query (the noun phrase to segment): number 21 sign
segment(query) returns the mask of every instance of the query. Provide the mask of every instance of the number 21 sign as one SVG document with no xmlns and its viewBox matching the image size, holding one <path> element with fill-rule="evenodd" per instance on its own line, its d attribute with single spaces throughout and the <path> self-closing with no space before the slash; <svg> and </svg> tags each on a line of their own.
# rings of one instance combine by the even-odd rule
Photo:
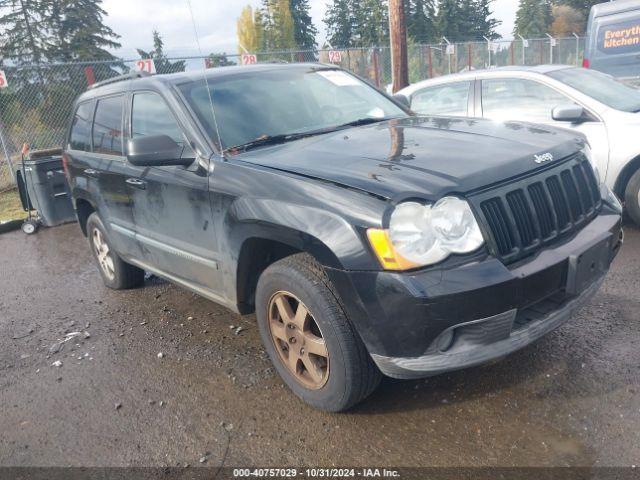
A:
<svg viewBox="0 0 640 480">
<path fill-rule="evenodd" d="M 153 59 L 140 59 L 135 62 L 135 70 L 138 71 L 145 72 L 151 74 L 155 74 L 156 72 L 155 64 Z"/>
<path fill-rule="evenodd" d="M 7 88 L 8 86 L 8 84 L 5 73 L 4 71 L 0 70 L 0 88 Z"/>
</svg>

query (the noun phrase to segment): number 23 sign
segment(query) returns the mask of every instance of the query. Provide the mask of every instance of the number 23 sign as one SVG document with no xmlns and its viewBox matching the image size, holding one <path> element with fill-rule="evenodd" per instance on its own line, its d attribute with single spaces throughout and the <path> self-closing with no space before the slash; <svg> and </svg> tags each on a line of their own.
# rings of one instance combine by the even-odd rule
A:
<svg viewBox="0 0 640 480">
<path fill-rule="evenodd" d="M 0 70 L 0 89 L 3 88 L 7 88 L 8 86 L 8 84 L 5 73 L 4 71 Z"/>
<path fill-rule="evenodd" d="M 140 59 L 135 62 L 135 70 L 138 71 L 145 72 L 151 74 L 155 74 L 156 72 L 155 64 L 153 59 Z"/>
</svg>

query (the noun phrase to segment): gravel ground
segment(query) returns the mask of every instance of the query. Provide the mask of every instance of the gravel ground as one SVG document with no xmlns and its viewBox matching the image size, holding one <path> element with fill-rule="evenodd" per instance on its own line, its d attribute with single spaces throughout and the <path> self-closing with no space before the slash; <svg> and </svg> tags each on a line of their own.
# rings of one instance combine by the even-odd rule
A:
<svg viewBox="0 0 640 480">
<path fill-rule="evenodd" d="M 240 317 L 219 306 L 153 277 L 141 289 L 117 293 L 103 287 L 87 245 L 75 224 L 25 236 L 19 231 L 0 236 L 0 466 L 181 466 L 188 465 L 270 466 L 621 466 L 640 465 L 640 329 L 637 321 L 640 302 L 640 232 L 628 226 L 626 242 L 605 284 L 592 303 L 566 325 L 527 348 L 493 364 L 418 381 L 385 380 L 374 396 L 348 414 L 336 415 L 314 411 L 292 396 L 275 374 L 260 343 L 254 316 Z"/>
</svg>

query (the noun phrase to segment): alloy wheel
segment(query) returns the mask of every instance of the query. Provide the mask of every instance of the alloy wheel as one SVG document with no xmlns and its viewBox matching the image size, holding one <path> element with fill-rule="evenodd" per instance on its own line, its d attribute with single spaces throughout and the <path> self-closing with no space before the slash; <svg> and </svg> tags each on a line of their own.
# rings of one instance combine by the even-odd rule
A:
<svg viewBox="0 0 640 480">
<path fill-rule="evenodd" d="M 113 259 L 110 252 L 110 249 L 100 229 L 94 228 L 92 234 L 92 241 L 99 265 L 105 275 L 109 280 L 113 280 L 115 277 L 115 271 Z"/>
<path fill-rule="evenodd" d="M 329 375 L 329 353 L 324 339 L 318 325 L 306 306 L 299 299 L 289 292 L 281 291 L 276 293 L 271 297 L 268 307 L 268 320 L 270 333 L 280 359 L 297 381 L 307 388 L 314 390 L 322 388 L 325 384 Z"/>
</svg>

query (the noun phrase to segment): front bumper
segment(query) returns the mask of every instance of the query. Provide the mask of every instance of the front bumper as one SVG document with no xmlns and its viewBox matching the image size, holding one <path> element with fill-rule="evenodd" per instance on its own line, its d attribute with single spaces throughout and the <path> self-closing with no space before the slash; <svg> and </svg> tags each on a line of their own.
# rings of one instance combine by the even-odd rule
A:
<svg viewBox="0 0 640 480">
<path fill-rule="evenodd" d="M 516 266 L 506 266 L 491 256 L 457 266 L 408 274 L 388 272 L 328 272 L 338 289 L 348 314 L 366 345 L 373 359 L 384 374 L 397 378 L 418 378 L 477 365 L 503 356 L 527 345 L 565 322 L 597 292 L 621 244 L 622 236 L 620 214 L 604 208 L 602 213 L 567 242 L 537 253 L 536 257 Z M 592 267 L 589 273 L 576 276 L 576 265 L 584 260 Z"/>
</svg>

